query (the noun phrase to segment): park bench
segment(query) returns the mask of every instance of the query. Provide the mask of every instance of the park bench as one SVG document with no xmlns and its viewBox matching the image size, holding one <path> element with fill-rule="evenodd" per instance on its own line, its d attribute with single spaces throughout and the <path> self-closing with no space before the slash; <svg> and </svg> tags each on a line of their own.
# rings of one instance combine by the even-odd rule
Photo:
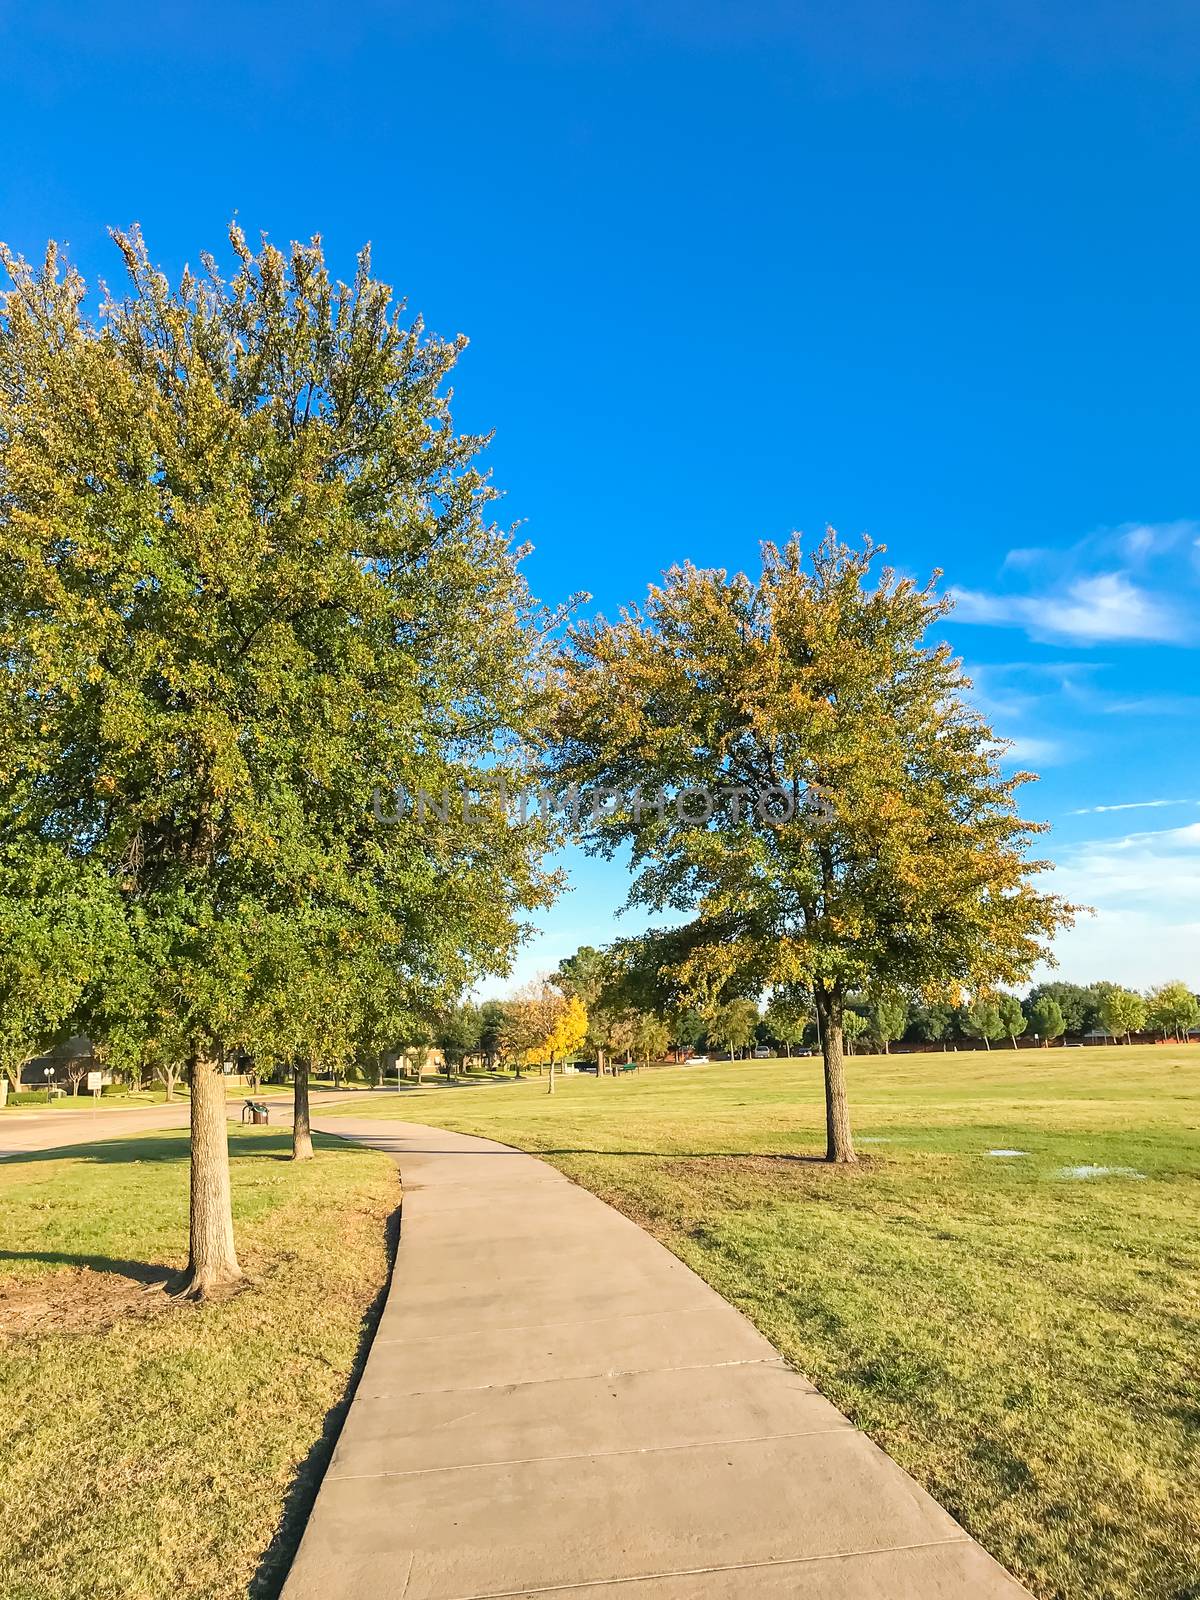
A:
<svg viewBox="0 0 1200 1600">
<path fill-rule="evenodd" d="M 635 1072 L 639 1070 L 639 1064 L 636 1062 L 618 1063 L 620 1073 Z"/>
<path fill-rule="evenodd" d="M 241 1120 L 244 1124 L 248 1120 L 255 1124 L 264 1124 L 269 1125 L 269 1107 L 263 1103 L 248 1099 L 243 1104 Z"/>
</svg>

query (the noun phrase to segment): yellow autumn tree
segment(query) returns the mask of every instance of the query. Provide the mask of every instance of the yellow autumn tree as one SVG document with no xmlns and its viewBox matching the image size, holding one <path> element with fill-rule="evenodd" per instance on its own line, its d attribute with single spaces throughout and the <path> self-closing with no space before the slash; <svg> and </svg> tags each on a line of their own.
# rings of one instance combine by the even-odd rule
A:
<svg viewBox="0 0 1200 1600">
<path fill-rule="evenodd" d="M 584 1045 L 588 1031 L 588 1019 L 586 1009 L 578 996 L 565 997 L 545 1042 L 549 1059 L 550 1073 L 548 1093 L 554 1093 L 556 1060 L 564 1062 Z"/>
</svg>

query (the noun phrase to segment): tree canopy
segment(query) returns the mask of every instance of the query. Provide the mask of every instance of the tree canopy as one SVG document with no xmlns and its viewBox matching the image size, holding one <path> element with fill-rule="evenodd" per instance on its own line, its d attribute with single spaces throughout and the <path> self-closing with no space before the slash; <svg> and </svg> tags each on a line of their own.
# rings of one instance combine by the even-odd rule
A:
<svg viewBox="0 0 1200 1600">
<path fill-rule="evenodd" d="M 594 850 L 632 850 L 634 904 L 686 917 L 682 926 L 646 940 L 647 964 L 668 964 L 690 996 L 708 1010 L 732 994 L 760 994 L 777 984 L 804 984 L 815 995 L 825 1054 L 828 1158 L 854 1159 L 841 1058 L 842 1028 L 848 997 L 881 984 L 935 998 L 1024 978 L 1072 909 L 1031 881 L 1044 864 L 1029 857 L 1029 843 L 1043 825 L 1020 818 L 1015 795 L 1029 774 L 1001 772 L 1002 746 L 966 697 L 969 684 L 946 644 L 926 640 L 952 602 L 888 570 L 873 574 L 879 548 L 850 549 L 830 530 L 806 562 L 798 539 L 764 547 L 760 578 L 678 566 L 650 591 L 646 605 L 575 629 L 562 663 L 556 763 L 560 775 L 614 795 L 589 838 Z"/>
<path fill-rule="evenodd" d="M 437 824 L 377 804 L 379 785 L 454 791 L 480 768 L 517 774 L 539 710 L 533 657 L 543 625 L 518 569 L 521 552 L 486 513 L 496 493 L 474 461 L 485 439 L 455 432 L 444 385 L 466 341 L 434 338 L 373 277 L 366 251 L 349 286 L 330 280 L 319 243 L 252 249 L 234 227 L 232 277 L 207 256 L 173 286 L 153 265 L 137 231 L 113 235 L 126 268 L 126 290 L 92 313 L 83 281 L 51 248 L 39 268 L 3 253 L 12 282 L 0 323 L 0 507 L 5 536 L 0 581 L 0 749 L 0 842 L 55 849 L 114 888 L 154 984 L 153 1007 L 171 1010 L 193 1070 L 193 1140 L 221 1211 L 225 1140 L 215 1060 L 223 1043 L 260 1048 L 279 1017 L 257 989 L 265 943 L 290 982 L 307 970 L 303 930 L 319 923 L 328 981 L 352 996 L 354 969 L 369 944 L 402 988 L 457 995 L 477 972 L 505 969 L 525 912 L 551 895 L 537 823 L 515 828 L 497 807 L 456 808 Z M 197 1292 L 237 1274 L 229 1228 L 217 1227 L 210 1249 L 193 1226 L 192 1280 Z"/>
</svg>

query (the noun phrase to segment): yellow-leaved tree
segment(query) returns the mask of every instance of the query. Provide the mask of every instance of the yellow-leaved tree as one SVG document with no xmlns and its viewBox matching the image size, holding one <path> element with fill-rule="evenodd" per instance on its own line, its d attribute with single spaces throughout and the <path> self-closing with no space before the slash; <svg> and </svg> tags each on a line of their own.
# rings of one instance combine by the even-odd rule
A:
<svg viewBox="0 0 1200 1600">
<path fill-rule="evenodd" d="M 546 1040 L 546 1047 L 549 1059 L 550 1073 L 548 1093 L 554 1093 L 556 1060 L 564 1063 L 577 1051 L 581 1049 L 586 1041 L 588 1032 L 588 1021 L 586 1009 L 578 996 L 565 997 L 555 1016 L 553 1024 Z"/>
</svg>

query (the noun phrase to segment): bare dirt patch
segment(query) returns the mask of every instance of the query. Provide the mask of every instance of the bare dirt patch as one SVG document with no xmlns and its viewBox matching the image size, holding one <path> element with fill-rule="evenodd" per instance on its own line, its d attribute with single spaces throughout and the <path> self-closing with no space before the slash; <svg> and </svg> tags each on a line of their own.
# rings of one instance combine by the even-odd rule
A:
<svg viewBox="0 0 1200 1600">
<path fill-rule="evenodd" d="M 123 1318 L 145 1319 L 171 1310 L 166 1271 L 159 1282 L 152 1283 L 115 1272 L 74 1266 L 28 1280 L 0 1279 L 0 1342 L 64 1333 L 101 1333 Z"/>
</svg>

